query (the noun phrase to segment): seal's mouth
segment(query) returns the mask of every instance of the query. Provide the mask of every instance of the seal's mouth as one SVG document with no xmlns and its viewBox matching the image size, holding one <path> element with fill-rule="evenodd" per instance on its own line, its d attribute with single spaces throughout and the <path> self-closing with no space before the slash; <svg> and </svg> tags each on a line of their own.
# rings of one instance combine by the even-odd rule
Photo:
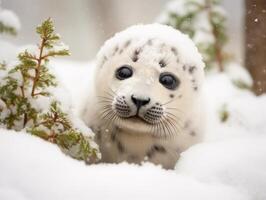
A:
<svg viewBox="0 0 266 200">
<path fill-rule="evenodd" d="M 126 122 L 127 121 L 131 122 L 135 124 L 139 124 L 142 123 L 140 124 L 152 125 L 156 124 L 155 122 L 151 123 L 153 122 L 146 120 L 142 117 L 137 114 L 129 117 L 123 118 Z"/>
<path fill-rule="evenodd" d="M 139 123 L 140 122 L 148 124 L 151 124 L 149 122 L 145 121 L 146 120 L 137 115 L 132 116 L 127 118 L 124 118 L 133 122 Z"/>
</svg>

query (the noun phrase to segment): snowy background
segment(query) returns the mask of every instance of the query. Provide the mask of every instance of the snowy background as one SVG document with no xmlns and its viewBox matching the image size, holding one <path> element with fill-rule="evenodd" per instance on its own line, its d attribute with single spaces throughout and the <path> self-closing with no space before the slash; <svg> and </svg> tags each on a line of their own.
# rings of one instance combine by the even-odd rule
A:
<svg viewBox="0 0 266 200">
<path fill-rule="evenodd" d="M 38 138 L 22 133 L 0 129 L 0 200 L 71 199 L 163 199 L 175 199 L 194 200 L 198 199 L 244 200 L 266 200 L 266 125 L 265 121 L 266 111 L 266 95 L 256 96 L 248 90 L 239 89 L 232 82 L 240 79 L 251 85 L 251 78 L 238 62 L 228 64 L 225 73 L 209 72 L 206 77 L 205 86 L 208 109 L 206 114 L 208 118 L 208 125 L 205 139 L 203 143 L 194 146 L 182 154 L 175 170 L 166 171 L 157 166 L 147 163 L 140 167 L 136 165 L 131 165 L 124 163 L 117 165 L 96 165 L 86 166 L 83 162 L 77 161 L 63 154 L 57 147 Z M 75 61 L 65 60 L 55 60 L 51 62 L 53 70 L 65 91 L 69 94 L 69 99 L 75 112 L 79 113 L 92 86 L 91 77 L 94 66 L 93 62 L 76 61 L 81 57 L 74 55 Z M 0 38 L 0 59 L 12 60 L 21 46 L 21 41 L 32 43 L 27 39 L 18 39 L 12 44 L 12 39 Z M 220 118 L 221 108 L 229 113 L 228 119 L 223 123 Z M 5 0 L 3 5 L 13 5 L 15 1 Z M 88 52 L 88 57 L 93 56 L 94 49 Z M 22 18 L 22 28 L 27 29 L 23 24 L 26 20 Z M 15 24 L 14 19 L 7 21 Z M 33 32 L 33 27 L 28 31 Z M 75 50 L 76 46 L 73 51 L 78 54 Z"/>
<path fill-rule="evenodd" d="M 66 44 L 70 45 L 72 54 L 71 59 L 82 61 L 86 61 L 89 59 L 93 59 L 104 41 L 115 33 L 124 29 L 131 25 L 142 23 L 151 23 L 157 18 L 162 9 L 170 0 L 136 0 L 132 1 L 110 0 L 77 0 L 79 1 L 68 0 L 1 0 L 4 8 L 12 10 L 18 15 L 21 20 L 22 27 L 17 38 L 11 40 L 13 43 L 23 45 L 35 42 L 37 38 L 33 31 L 36 24 L 38 24 L 49 16 L 54 19 L 57 30 L 62 36 Z M 243 55 L 243 37 L 244 31 L 242 26 L 244 18 L 244 8 L 243 4 L 244 0 L 222 0 L 222 4 L 227 12 L 229 20 L 228 23 L 228 31 L 230 35 L 230 42 L 227 47 L 234 52 L 238 61 L 242 61 Z"/>
</svg>

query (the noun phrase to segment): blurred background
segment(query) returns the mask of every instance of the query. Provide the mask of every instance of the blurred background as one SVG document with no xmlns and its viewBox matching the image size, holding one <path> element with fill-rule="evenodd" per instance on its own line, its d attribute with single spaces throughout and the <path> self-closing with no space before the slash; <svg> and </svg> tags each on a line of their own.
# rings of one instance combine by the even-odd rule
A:
<svg viewBox="0 0 266 200">
<path fill-rule="evenodd" d="M 21 21 L 21 30 L 16 38 L 10 38 L 11 42 L 21 45 L 37 42 L 37 37 L 34 31 L 37 24 L 49 17 L 53 17 L 56 27 L 56 32 L 60 33 L 64 42 L 69 45 L 72 55 L 69 59 L 81 61 L 90 60 L 94 58 L 97 52 L 106 39 L 110 37 L 116 32 L 120 31 L 131 25 L 141 23 L 153 23 L 170 0 L 136 0 L 132 1 L 128 0 L 77 0 L 79 1 L 68 0 L 2 0 L 2 7 L 8 9 L 12 10 L 17 14 Z M 243 28 L 244 18 L 244 0 L 222 0 L 222 5 L 227 13 L 228 17 L 227 25 L 228 29 L 229 41 L 226 47 L 234 53 L 236 60 L 243 64 L 243 38 L 244 32 Z"/>
</svg>

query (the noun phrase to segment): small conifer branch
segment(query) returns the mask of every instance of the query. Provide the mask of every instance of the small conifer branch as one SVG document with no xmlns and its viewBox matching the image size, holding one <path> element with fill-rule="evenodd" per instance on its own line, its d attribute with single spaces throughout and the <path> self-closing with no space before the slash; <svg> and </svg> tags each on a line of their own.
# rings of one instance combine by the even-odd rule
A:
<svg viewBox="0 0 266 200">
<path fill-rule="evenodd" d="M 32 90 L 31 92 L 31 96 L 34 97 L 35 95 L 35 91 L 38 79 L 39 79 L 40 71 L 42 61 L 42 57 L 45 41 L 46 43 L 46 38 L 42 38 L 41 44 L 39 48 L 40 48 L 39 57 L 37 59 L 37 66 L 35 70 L 35 76 L 33 82 Z"/>
<path fill-rule="evenodd" d="M 20 72 L 22 76 L 22 85 L 19 87 L 21 91 L 21 94 L 24 100 L 26 98 L 25 93 L 25 78 L 24 74 L 20 69 Z M 23 122 L 23 127 L 24 129 L 28 121 L 28 117 L 27 112 L 24 113 Z"/>
<path fill-rule="evenodd" d="M 0 62 L 0 70 L 6 70 L 6 63 L 4 62 Z"/>
<path fill-rule="evenodd" d="M 0 21 L 0 33 L 4 33 L 9 34 L 14 36 L 17 35 L 17 30 L 13 27 L 5 25 L 4 23 Z"/>
<path fill-rule="evenodd" d="M 30 54 L 26 51 L 23 56 L 28 59 L 38 61 L 38 58 L 35 56 Z"/>
<path fill-rule="evenodd" d="M 182 31 L 190 36 L 195 42 L 200 52 L 203 56 L 203 58 L 208 70 L 212 67 L 216 67 L 223 72 L 224 64 L 230 58 L 230 54 L 225 53 L 224 48 L 225 43 L 226 45 L 227 38 L 225 30 L 225 24 L 226 18 L 224 14 L 221 9 L 219 9 L 220 0 L 205 0 L 201 1 L 189 0 L 185 0 L 180 2 L 184 8 L 184 12 L 181 13 L 178 11 L 175 12 L 171 10 L 169 11 L 167 19 L 165 19 L 163 23 L 173 26 L 173 27 Z M 197 18 L 202 15 L 203 14 L 204 18 L 200 19 L 206 20 L 206 24 L 209 24 L 209 28 L 205 26 L 200 26 L 194 25 L 198 23 Z M 207 37 L 198 37 L 202 32 Z M 204 41 L 208 37 L 212 38 L 212 40 Z"/>
<path fill-rule="evenodd" d="M 71 119 L 68 114 L 62 111 L 60 107 L 60 102 L 54 101 L 50 104 L 50 108 L 48 112 L 36 107 L 33 103 L 40 96 L 48 96 L 52 95 L 47 90 L 48 87 L 56 87 L 56 77 L 49 72 L 48 66 L 49 58 L 52 57 L 69 55 L 68 49 L 61 43 L 59 43 L 60 37 L 59 35 L 54 33 L 54 27 L 51 19 L 49 19 L 44 21 L 41 25 L 37 27 L 36 31 L 41 38 L 36 55 L 34 53 L 30 53 L 26 50 L 18 55 L 19 64 L 8 70 L 5 63 L 0 63 L 0 70 L 8 71 L 0 84 L 0 99 L 2 107 L 0 108 L 0 112 L 6 110 L 6 116 L 0 116 L 0 124 L 3 125 L 9 129 L 20 130 L 27 127 L 27 132 L 42 138 L 47 141 L 54 143 L 60 147 L 62 151 L 74 158 L 84 160 L 85 162 L 98 160 L 100 157 L 98 147 L 94 142 L 92 137 L 85 136 L 72 124 Z"/>
<path fill-rule="evenodd" d="M 27 112 L 24 113 L 23 122 L 23 127 L 24 129 L 26 125 L 28 121 L 28 119 Z M 23 98 L 25 98 L 25 93 L 24 89 L 25 91 L 24 86 L 24 80 L 22 84 L 20 87 L 21 93 Z"/>
</svg>

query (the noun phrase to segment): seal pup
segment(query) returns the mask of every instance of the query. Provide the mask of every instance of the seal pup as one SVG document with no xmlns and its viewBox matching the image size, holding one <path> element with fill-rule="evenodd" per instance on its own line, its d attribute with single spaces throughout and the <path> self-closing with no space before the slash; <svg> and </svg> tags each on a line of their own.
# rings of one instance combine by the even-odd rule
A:
<svg viewBox="0 0 266 200">
<path fill-rule="evenodd" d="M 96 140 L 99 145 L 102 156 L 102 162 L 115 163 L 126 161 L 130 163 L 140 163 L 147 161 L 161 165 L 166 169 L 173 169 L 181 153 L 192 145 L 201 141 L 204 130 L 204 115 L 201 91 L 204 75 L 204 65 L 202 58 L 194 44 L 188 36 L 169 26 L 158 24 L 132 26 L 106 41 L 98 53 L 94 75 L 94 92 L 90 94 L 84 115 L 84 119 L 87 124 L 96 133 Z"/>
</svg>

